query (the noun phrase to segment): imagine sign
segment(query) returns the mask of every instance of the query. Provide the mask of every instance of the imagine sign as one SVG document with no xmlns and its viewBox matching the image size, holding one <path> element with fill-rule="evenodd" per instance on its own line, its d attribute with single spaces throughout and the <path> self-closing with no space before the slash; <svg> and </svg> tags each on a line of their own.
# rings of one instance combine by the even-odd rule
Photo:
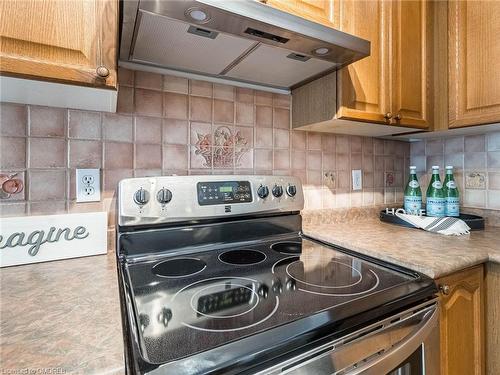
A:
<svg viewBox="0 0 500 375">
<path fill-rule="evenodd" d="M 107 216 L 106 212 L 89 213 L 40 216 L 15 217 L 9 218 L 0 218 L 0 267 L 78 257 L 107 253 Z"/>
</svg>

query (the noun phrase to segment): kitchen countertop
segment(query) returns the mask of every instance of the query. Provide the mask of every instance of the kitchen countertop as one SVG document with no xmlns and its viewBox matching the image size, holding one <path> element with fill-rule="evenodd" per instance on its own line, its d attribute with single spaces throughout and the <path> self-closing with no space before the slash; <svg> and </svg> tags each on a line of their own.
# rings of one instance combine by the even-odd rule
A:
<svg viewBox="0 0 500 375">
<path fill-rule="evenodd" d="M 115 257 L 113 252 L 104 255 L 4 268 L 0 270 L 0 370 L 7 373 L 41 373 L 39 369 L 49 369 L 54 374 L 124 374 L 123 345 Z M 375 220 L 368 220 L 363 222 L 304 226 L 304 232 L 310 236 L 421 272 L 433 278 L 439 277 L 489 260 L 500 263 L 500 228 L 490 228 L 459 237 L 449 237 L 396 226 Z"/>
<path fill-rule="evenodd" d="M 420 272 L 433 278 L 437 278 L 488 261 L 500 263 L 500 227 L 488 227 L 482 231 L 475 231 L 463 236 L 447 236 L 399 226 L 381 222 L 377 219 L 345 223 L 315 225 L 304 225 L 303 230 L 306 235 L 339 246 Z"/>
<path fill-rule="evenodd" d="M 4 268 L 0 270 L 0 372 L 8 374 L 40 374 L 44 373 L 61 374 L 124 374 L 123 346 L 120 310 L 115 257 L 114 252 L 103 255 Z"/>
</svg>

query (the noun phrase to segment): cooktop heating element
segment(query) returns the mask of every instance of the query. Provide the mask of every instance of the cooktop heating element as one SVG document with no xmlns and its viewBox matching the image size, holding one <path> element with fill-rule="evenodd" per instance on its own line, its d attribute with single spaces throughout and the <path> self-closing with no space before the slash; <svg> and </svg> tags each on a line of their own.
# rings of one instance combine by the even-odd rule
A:
<svg viewBox="0 0 500 375">
<path fill-rule="evenodd" d="M 118 196 L 118 224 L 117 251 L 128 361 L 131 373 L 147 373 L 155 369 L 163 373 L 237 373 L 259 367 L 296 349 L 304 347 L 339 329 L 362 325 L 363 319 L 374 319 L 389 302 L 398 300 L 401 304 L 410 303 L 415 294 L 425 288 L 433 288 L 432 281 L 424 280 L 420 275 L 361 258 L 347 251 L 318 242 L 303 235 L 299 210 L 303 208 L 302 188 L 298 179 L 291 177 L 259 176 L 185 176 L 130 179 L 121 181 Z"/>
</svg>

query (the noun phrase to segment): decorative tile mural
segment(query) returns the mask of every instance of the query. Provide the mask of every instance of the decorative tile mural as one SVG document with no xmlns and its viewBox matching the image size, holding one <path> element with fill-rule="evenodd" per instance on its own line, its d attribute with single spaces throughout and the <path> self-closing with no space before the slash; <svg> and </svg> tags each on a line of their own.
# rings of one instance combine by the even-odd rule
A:
<svg viewBox="0 0 500 375">
<path fill-rule="evenodd" d="M 227 126 L 223 125 L 217 127 L 213 133 L 203 134 L 197 132 L 197 138 L 195 155 L 199 155 L 205 159 L 203 166 L 207 168 L 213 167 L 216 168 L 224 168 L 241 167 L 241 159 L 245 154 L 249 152 L 249 143 L 247 139 L 241 135 L 241 131 L 234 131 Z"/>
</svg>

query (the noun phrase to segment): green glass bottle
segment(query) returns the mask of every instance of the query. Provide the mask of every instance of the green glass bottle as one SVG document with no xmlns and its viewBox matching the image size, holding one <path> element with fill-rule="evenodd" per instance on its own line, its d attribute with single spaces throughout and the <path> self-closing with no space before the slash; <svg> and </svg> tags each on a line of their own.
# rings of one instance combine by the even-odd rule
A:
<svg viewBox="0 0 500 375">
<path fill-rule="evenodd" d="M 444 189 L 446 201 L 446 208 L 445 210 L 446 216 L 458 217 L 460 214 L 459 205 L 460 207 L 459 197 L 459 193 L 453 174 L 453 166 L 446 166 L 446 172 L 443 189 Z"/>
<path fill-rule="evenodd" d="M 432 176 L 427 190 L 426 207 L 426 212 L 427 216 L 444 217 L 445 215 L 446 197 L 445 199 L 444 190 L 440 179 L 439 172 L 439 166 L 432 166 Z"/>
<path fill-rule="evenodd" d="M 416 173 L 416 166 L 410 166 L 410 173 L 408 181 L 404 193 L 404 211 L 408 214 L 418 215 L 422 207 L 422 192 L 418 180 Z"/>
</svg>

